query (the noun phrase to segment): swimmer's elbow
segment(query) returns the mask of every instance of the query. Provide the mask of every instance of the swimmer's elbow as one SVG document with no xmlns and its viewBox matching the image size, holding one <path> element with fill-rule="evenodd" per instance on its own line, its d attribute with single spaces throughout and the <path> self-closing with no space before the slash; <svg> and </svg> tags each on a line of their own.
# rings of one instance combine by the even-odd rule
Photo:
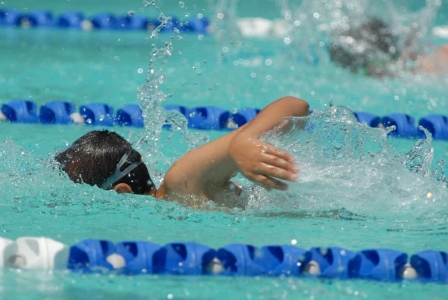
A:
<svg viewBox="0 0 448 300">
<path fill-rule="evenodd" d="M 290 108 L 291 116 L 304 116 L 308 115 L 309 111 L 309 104 L 305 100 L 291 96 L 287 96 L 281 99 L 286 102 L 286 105 Z"/>
</svg>

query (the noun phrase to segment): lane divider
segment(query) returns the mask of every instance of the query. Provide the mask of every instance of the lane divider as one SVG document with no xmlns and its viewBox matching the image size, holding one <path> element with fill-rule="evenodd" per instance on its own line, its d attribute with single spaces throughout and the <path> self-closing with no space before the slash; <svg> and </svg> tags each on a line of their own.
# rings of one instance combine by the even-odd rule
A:
<svg viewBox="0 0 448 300">
<path fill-rule="evenodd" d="M 152 19 L 144 16 L 138 15 L 131 11 L 124 15 L 116 15 L 107 12 L 97 13 L 89 18 L 84 16 L 83 12 L 75 11 L 70 11 L 64 12 L 58 15 L 53 15 L 51 11 L 43 9 L 26 12 L 22 12 L 16 9 L 8 8 L 0 9 L 0 26 L 19 27 L 27 28 L 30 27 L 73 29 L 89 30 L 94 29 L 131 30 L 154 30 L 161 22 L 156 18 Z M 237 18 L 236 24 L 243 36 L 260 38 L 269 36 L 284 37 L 290 34 L 294 29 L 293 24 L 289 21 L 282 19 L 276 19 L 272 20 L 258 17 L 252 18 Z M 200 15 L 195 18 L 191 18 L 186 21 L 180 22 L 178 18 L 174 17 L 172 19 L 162 31 L 173 31 L 175 27 L 181 31 L 188 32 L 209 33 L 210 21 Z M 448 26 L 437 26 L 432 28 L 432 35 L 442 38 L 448 38 Z"/>
<path fill-rule="evenodd" d="M 0 237 L 0 268 L 41 269 L 67 269 L 76 273 L 106 273 L 111 271 L 123 274 L 219 275 L 230 276 L 292 276 L 345 279 L 363 279 L 393 282 L 403 280 L 448 283 L 448 253 L 435 250 L 422 251 L 410 256 L 404 252 L 388 249 L 368 249 L 356 252 L 336 247 L 314 247 L 307 250 L 291 245 L 273 245 L 258 247 L 246 244 L 232 244 L 216 249 L 194 242 L 178 242 L 161 245 L 145 241 L 123 241 L 116 243 L 107 240 L 85 239 L 70 247 L 52 239 L 44 237 L 21 237 L 14 241 Z"/>
<path fill-rule="evenodd" d="M 80 106 L 78 111 L 73 103 L 58 100 L 46 103 L 40 107 L 38 112 L 37 104 L 28 100 L 13 100 L 2 105 L 0 111 L 0 119 L 14 123 L 70 124 L 76 123 L 91 126 L 129 126 L 141 128 L 145 126 L 141 108 L 136 104 L 130 104 L 118 109 L 116 113 L 113 107 L 104 103 L 90 103 Z M 190 108 L 179 105 L 167 105 L 164 109 L 177 111 L 186 117 L 190 128 L 209 130 L 231 130 L 239 127 L 250 121 L 259 113 L 260 109 L 247 107 L 232 112 L 216 106 L 202 106 Z M 386 115 L 382 117 L 364 112 L 354 112 L 358 121 L 372 127 L 384 127 L 395 126 L 396 130 L 389 134 L 393 136 L 405 138 L 423 138 L 425 134 L 416 127 L 414 118 L 410 115 L 398 113 Z M 434 139 L 448 140 L 448 116 L 433 114 L 420 119 L 418 125 L 427 129 L 432 135 Z"/>
<path fill-rule="evenodd" d="M 74 11 L 69 11 L 54 17 L 50 10 L 38 10 L 27 12 L 21 12 L 15 9 L 0 9 L 0 26 L 28 28 L 30 27 L 43 28 L 77 29 L 86 30 L 153 30 L 163 22 L 156 18 L 150 18 L 130 12 L 126 15 L 116 15 L 106 12 L 96 14 L 89 18 L 85 17 L 82 12 Z M 168 20 L 160 32 L 170 32 L 176 29 L 182 32 L 188 32 L 204 34 L 208 32 L 210 24 L 209 20 L 201 15 L 196 17 L 185 20 L 181 20 L 175 17 Z"/>
</svg>

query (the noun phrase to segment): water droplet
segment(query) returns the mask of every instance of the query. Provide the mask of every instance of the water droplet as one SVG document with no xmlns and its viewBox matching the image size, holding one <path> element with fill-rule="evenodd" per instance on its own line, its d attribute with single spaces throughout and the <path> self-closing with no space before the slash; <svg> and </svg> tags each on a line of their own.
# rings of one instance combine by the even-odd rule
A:
<svg viewBox="0 0 448 300">
<path fill-rule="evenodd" d="M 135 11 L 131 10 L 130 9 L 127 13 L 128 16 L 131 16 L 135 15 Z"/>
<path fill-rule="evenodd" d="M 185 7 L 185 3 L 183 1 L 179 1 L 179 6 L 180 8 L 184 8 Z"/>
</svg>

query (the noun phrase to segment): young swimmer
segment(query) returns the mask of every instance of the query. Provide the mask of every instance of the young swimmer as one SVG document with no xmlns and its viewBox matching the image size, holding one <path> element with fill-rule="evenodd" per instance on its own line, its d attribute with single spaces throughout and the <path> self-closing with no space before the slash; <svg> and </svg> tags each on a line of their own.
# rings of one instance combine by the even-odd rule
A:
<svg viewBox="0 0 448 300">
<path fill-rule="evenodd" d="M 242 189 L 231 182 L 231 178 L 239 172 L 251 181 L 268 189 L 286 190 L 288 186 L 284 181 L 296 181 L 299 168 L 294 164 L 294 156 L 258 139 L 260 135 L 278 125 L 283 117 L 308 115 L 308 105 L 305 101 L 292 97 L 285 97 L 277 100 L 266 107 L 252 120 L 243 126 L 217 139 L 187 153 L 168 170 L 160 187 L 156 188 L 139 153 L 132 148 L 131 144 L 115 133 L 107 131 L 92 131 L 77 140 L 66 150 L 56 155 L 56 159 L 72 181 L 94 185 L 107 190 L 112 189 L 119 193 L 130 193 L 150 195 L 158 199 L 177 202 L 200 209 L 207 201 L 212 200 L 219 206 L 236 207 L 244 207 L 244 203 L 238 199 Z"/>
<path fill-rule="evenodd" d="M 354 25 L 335 30 L 333 34 L 333 41 L 330 45 L 329 49 L 330 59 L 336 64 L 353 72 L 375 77 L 394 76 L 398 75 L 396 67 L 404 68 L 409 71 L 413 72 L 434 73 L 444 73 L 448 72 L 448 45 L 442 45 L 435 48 L 433 54 L 425 53 L 420 53 L 416 45 L 418 41 L 415 36 L 410 36 L 404 41 L 400 41 L 400 37 L 393 31 L 393 28 L 384 21 L 375 17 L 368 18 L 358 26 Z"/>
</svg>

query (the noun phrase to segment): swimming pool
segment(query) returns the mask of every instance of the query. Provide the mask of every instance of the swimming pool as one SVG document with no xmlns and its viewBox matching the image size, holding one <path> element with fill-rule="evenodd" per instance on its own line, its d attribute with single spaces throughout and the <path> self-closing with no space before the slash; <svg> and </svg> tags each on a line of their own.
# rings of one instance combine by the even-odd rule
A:
<svg viewBox="0 0 448 300">
<path fill-rule="evenodd" d="M 392 154 L 411 150 L 417 140 L 395 139 L 387 140 L 391 154 L 377 154 L 379 164 L 372 166 L 373 161 L 351 156 L 355 149 L 350 145 L 328 154 L 333 163 L 328 168 L 319 164 L 319 148 L 301 147 L 293 140 L 277 141 L 294 150 L 303 166 L 301 181 L 292 186 L 287 197 L 278 193 L 267 196 L 255 188 L 248 211 L 234 213 L 197 211 L 174 204 L 131 195 L 119 195 L 88 186 L 75 185 L 54 171 L 48 159 L 56 152 L 93 128 L 80 126 L 34 125 L 2 123 L 0 127 L 2 209 L 0 214 L 1 236 L 13 239 L 22 236 L 47 236 L 71 245 L 87 237 L 113 240 L 149 240 L 159 244 L 177 241 L 196 241 L 216 248 L 231 243 L 249 243 L 259 246 L 271 244 L 290 244 L 295 240 L 301 248 L 332 245 L 354 250 L 385 247 L 412 253 L 427 249 L 447 250 L 446 189 L 438 182 L 400 168 Z M 191 107 L 214 104 L 230 110 L 248 106 L 261 108 L 276 98 L 288 94 L 302 97 L 310 102 L 312 109 L 328 109 L 329 101 L 356 111 L 365 111 L 381 115 L 399 111 L 419 118 L 435 112 L 447 115 L 446 78 L 418 78 L 410 77 L 380 80 L 354 75 L 334 67 L 321 56 L 318 64 L 290 55 L 293 50 L 276 37 L 241 38 L 245 43 L 232 44 L 225 38 L 219 41 L 213 36 L 182 35 L 181 41 L 174 34 L 173 45 L 175 50 L 164 66 L 166 78 L 160 89 L 166 94 L 173 94 L 163 104 L 180 104 Z M 137 101 L 136 90 L 144 82 L 151 45 L 145 32 L 89 32 L 46 30 L 19 30 L 2 28 L 0 32 L 6 41 L 0 60 L 2 90 L 1 101 L 17 98 L 30 99 L 41 105 L 50 99 L 64 99 L 80 105 L 104 100 L 116 108 Z M 77 275 L 59 271 L 49 272 L 7 270 L 0 273 L 2 295 L 19 295 L 24 298 L 78 298 L 88 292 L 91 298 L 225 298 L 330 298 L 404 296 L 442 298 L 446 287 L 437 284 L 397 283 L 289 278 L 134 276 L 129 277 L 112 274 Z M 169 138 L 169 131 L 163 131 L 157 146 L 164 153 L 162 159 L 146 156 L 152 174 L 162 172 L 189 147 L 179 134 Z M 378 131 L 352 125 L 333 128 L 332 135 L 337 138 L 344 132 L 354 141 L 363 140 L 366 145 L 362 153 L 378 152 Z M 141 129 L 113 127 L 134 142 L 146 133 Z M 446 158 L 447 141 L 433 141 L 435 160 Z M 137 3 L 129 7 L 111 6 L 110 11 L 116 13 L 132 9 L 138 11 L 141 5 Z M 207 2 L 196 5 L 185 3 L 189 11 L 205 9 L 212 15 Z M 47 2 L 56 13 L 66 10 L 65 5 Z M 93 7 L 84 2 L 86 14 L 101 11 L 102 7 Z M 187 11 L 177 5 L 166 9 L 178 15 Z M 242 16 L 251 16 L 250 4 L 240 9 Z M 205 133 L 212 139 L 224 133 L 218 130 Z M 148 153 L 153 143 L 140 146 Z M 316 140 L 329 136 L 316 132 Z M 274 18 L 273 10 L 269 10 L 268 18 Z M 160 35 L 160 41 L 172 37 Z M 30 8 L 37 3 L 23 3 Z M 424 154 L 430 151 L 423 147 Z"/>
</svg>

